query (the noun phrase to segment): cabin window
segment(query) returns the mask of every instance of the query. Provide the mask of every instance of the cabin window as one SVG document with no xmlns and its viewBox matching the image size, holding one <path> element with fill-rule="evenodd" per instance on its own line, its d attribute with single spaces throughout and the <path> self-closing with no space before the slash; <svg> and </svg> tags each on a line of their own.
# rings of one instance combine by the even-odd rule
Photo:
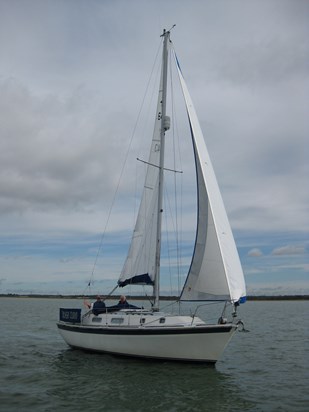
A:
<svg viewBox="0 0 309 412">
<path fill-rule="evenodd" d="M 102 318 L 98 317 L 93 317 L 92 320 L 93 323 L 100 323 L 102 320 Z"/>
<path fill-rule="evenodd" d="M 161 324 L 165 323 L 165 318 L 160 318 L 159 323 Z"/>
<path fill-rule="evenodd" d="M 140 321 L 141 324 L 144 324 L 145 322 L 145 318 L 141 318 Z"/>
<path fill-rule="evenodd" d="M 124 321 L 124 319 L 122 318 L 112 318 L 111 320 L 111 324 L 118 325 L 122 324 Z"/>
</svg>

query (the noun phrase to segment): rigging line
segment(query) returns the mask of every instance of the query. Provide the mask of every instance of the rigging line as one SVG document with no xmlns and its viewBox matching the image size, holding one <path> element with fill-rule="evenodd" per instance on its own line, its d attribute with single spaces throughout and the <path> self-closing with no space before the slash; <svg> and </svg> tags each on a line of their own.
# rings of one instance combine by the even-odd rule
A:
<svg viewBox="0 0 309 412">
<path fill-rule="evenodd" d="M 174 210 L 177 209 L 176 205 L 172 206 L 172 203 L 170 199 L 169 192 L 165 184 L 164 191 L 164 201 L 166 213 L 164 213 L 165 219 L 165 231 L 164 233 L 166 238 L 165 241 L 167 246 L 166 246 L 168 261 L 169 262 L 168 266 L 170 277 L 170 289 L 172 294 L 173 287 L 171 279 L 172 275 L 171 269 L 172 265 L 172 259 L 175 259 L 175 252 L 172 257 L 170 251 L 174 244 L 176 244 L 176 260 L 177 264 L 176 266 L 178 279 L 179 277 L 180 268 L 179 263 L 179 237 L 178 235 L 179 229 L 177 225 L 177 211 Z M 174 235 L 172 242 L 170 240 L 170 234 Z M 174 188 L 174 197 L 177 198 L 177 193 L 175 193 L 175 186 Z M 176 214 L 176 220 L 173 219 Z M 176 192 L 177 190 L 177 182 L 176 184 Z M 177 200 L 174 199 L 177 204 Z M 169 215 L 169 221 L 167 220 Z"/>
<path fill-rule="evenodd" d="M 170 294 L 172 294 L 172 289 L 173 291 L 172 285 L 172 281 L 171 262 L 170 246 L 169 233 L 169 229 L 167 221 L 167 213 L 164 214 L 165 218 L 166 233 L 165 231 L 165 233 L 167 246 L 166 249 L 167 249 L 168 263 L 169 276 L 170 284 Z M 170 210 L 171 218 L 172 222 L 173 222 L 170 204 L 168 194 L 165 186 L 164 191 L 165 203 L 168 203 Z"/>
<path fill-rule="evenodd" d="M 173 76 L 172 67 L 171 60 L 172 62 L 172 52 L 175 53 L 173 43 L 171 43 L 170 64 L 170 71 L 171 91 L 172 89 L 171 98 L 171 108 L 174 121 L 172 124 L 173 150 L 174 163 L 174 167 L 176 167 L 176 147 L 175 138 L 179 139 L 178 140 L 178 151 L 180 166 L 182 165 L 179 138 L 178 124 L 176 116 L 175 103 L 175 97 L 173 92 L 174 88 Z M 180 294 L 180 279 L 181 255 L 181 249 L 180 245 L 181 243 L 181 239 L 179 239 L 179 231 L 178 212 L 179 214 L 177 203 L 177 182 L 175 174 L 174 177 L 174 200 L 175 204 L 176 236 L 177 265 L 178 290 L 178 294 Z M 180 218 L 182 215 L 182 181 L 180 184 Z M 180 237 L 182 237 L 182 224 L 180 224 Z"/>
<path fill-rule="evenodd" d="M 161 62 L 158 56 L 161 51 L 162 47 L 162 38 L 160 38 L 160 45 L 158 49 L 155 61 L 156 66 L 156 73 L 153 74 L 152 85 L 152 90 L 149 96 L 148 108 L 145 112 L 145 120 L 141 135 L 146 135 L 149 133 L 147 129 L 150 123 L 150 117 L 153 123 L 153 115 L 152 111 L 155 99 L 157 99 L 158 84 L 160 84 Z M 144 234 L 147 230 L 147 221 L 146 217 L 147 213 L 147 200 L 145 205 L 141 212 L 144 218 Z M 147 167 L 144 171 L 143 179 L 144 183 L 147 175 Z M 139 179 L 137 177 L 135 184 L 140 183 Z M 140 148 L 140 152 L 142 155 L 142 145 Z M 135 190 L 135 194 L 138 192 Z M 137 196 L 136 199 L 137 201 Z M 136 222 L 136 217 L 135 220 Z"/>
<path fill-rule="evenodd" d="M 90 288 L 90 282 L 89 282 L 83 291 L 82 295 L 84 296 L 87 294 L 85 293 L 88 289 L 89 293 L 86 295 L 90 295 L 91 294 L 90 291 L 91 293 Z"/>
<path fill-rule="evenodd" d="M 152 307 L 154 303 L 152 299 L 150 299 L 154 297 L 150 297 L 147 292 L 144 285 L 143 286 L 144 294 L 147 299 L 151 305 Z"/>
<path fill-rule="evenodd" d="M 172 207 L 168 191 L 166 187 L 164 189 L 164 201 L 166 205 L 166 208 L 169 212 L 169 222 L 171 222 L 171 228 L 169 227 L 167 217 L 167 213 L 165 213 L 165 225 L 166 229 L 165 232 L 167 247 L 167 253 L 169 265 L 168 265 L 170 277 L 170 285 L 171 293 L 173 293 L 172 289 L 173 289 L 172 281 L 171 279 L 172 275 L 171 268 L 171 259 L 170 248 L 171 246 L 169 237 L 169 233 L 172 233 L 174 235 L 173 242 L 176 243 L 176 258 L 177 266 L 176 264 L 178 281 L 179 282 L 180 275 L 179 256 L 178 246 L 179 248 L 178 241 L 178 230 L 177 223 L 175 223 L 173 210 L 177 208 Z M 174 258 L 174 253 L 173 256 Z"/>
<path fill-rule="evenodd" d="M 118 284 L 109 292 L 108 296 L 107 294 L 106 297 L 102 300 L 104 301 L 110 296 L 111 296 L 112 293 L 118 288 Z"/>
<path fill-rule="evenodd" d="M 134 137 L 144 104 L 151 80 L 157 59 L 160 49 L 161 43 L 160 39 L 160 44 L 157 51 L 153 64 L 152 68 L 146 87 L 145 91 L 135 124 L 132 133 L 127 151 L 125 157 L 116 188 L 111 204 L 108 214 L 106 223 L 100 241 L 90 278 L 88 285 L 92 282 L 92 280 L 99 256 L 105 236 L 106 232 L 109 222 L 111 214 L 118 192 L 125 167 L 131 147 L 132 143 Z"/>
<path fill-rule="evenodd" d="M 174 207 L 172 207 L 170 199 L 168 193 L 166 185 L 164 189 L 164 194 L 165 202 L 168 206 L 168 208 L 170 215 L 170 221 L 172 225 L 174 235 L 174 239 L 176 247 L 177 276 L 178 280 L 178 293 L 180 290 L 180 269 L 181 261 L 180 257 L 179 234 L 178 214 L 177 201 L 177 184 L 176 173 L 175 173 L 173 181 L 174 183 Z M 167 214 L 165 214 L 165 220 L 166 232 L 165 232 L 167 247 L 167 252 L 170 283 L 170 287 L 171 293 L 173 288 L 171 278 L 171 260 L 170 247 L 169 230 L 167 222 Z M 175 169 L 176 165 L 175 134 L 175 130 L 173 126 L 173 149 L 174 154 L 173 159 Z M 175 115 L 174 102 L 174 96 L 172 92 L 172 114 Z M 172 76 L 172 70 L 170 64 L 170 77 L 171 85 L 173 85 Z M 175 216 L 171 211 L 176 210 L 176 221 L 174 221 L 173 216 Z M 144 163 L 149 164 L 149 163 L 139 159 L 136 159 Z M 171 171 L 176 172 L 176 170 L 166 169 Z M 158 167 L 156 164 L 152 166 Z"/>
<path fill-rule="evenodd" d="M 180 234 L 181 236 L 180 240 L 180 244 L 183 245 L 183 220 L 184 213 L 183 212 L 183 190 L 184 184 L 183 186 L 183 181 L 181 181 L 180 190 L 180 196 L 181 200 L 180 205 L 180 222 L 181 230 Z M 175 64 L 177 67 L 178 62 L 175 49 L 174 44 L 172 44 L 172 48 L 173 58 Z M 183 154 L 180 149 L 180 144 L 181 143 L 178 143 L 178 147 L 180 166 L 182 167 L 183 162 L 182 159 L 183 158 Z M 178 141 L 179 142 L 180 136 L 179 127 L 178 122 L 175 122 L 176 136 L 177 134 Z M 180 248 L 180 254 L 179 256 L 181 267 L 183 263 L 183 252 L 184 252 L 183 248 Z M 179 75 L 178 77 L 178 73 L 176 77 L 180 86 L 180 91 L 181 89 L 181 85 Z M 183 287 L 180 277 L 179 278 L 179 287 Z M 186 107 L 185 103 L 184 101 L 184 106 Z"/>
</svg>

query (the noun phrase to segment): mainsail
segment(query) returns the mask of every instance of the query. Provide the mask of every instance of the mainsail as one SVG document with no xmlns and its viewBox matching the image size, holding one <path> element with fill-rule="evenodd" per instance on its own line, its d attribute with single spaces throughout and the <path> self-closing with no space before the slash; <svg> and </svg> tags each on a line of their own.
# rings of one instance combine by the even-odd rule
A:
<svg viewBox="0 0 309 412">
<path fill-rule="evenodd" d="M 158 210 L 159 177 L 160 157 L 160 137 L 162 113 L 163 74 L 163 73 L 163 69 L 161 75 L 154 130 L 151 146 L 143 192 L 134 230 L 128 254 L 123 267 L 118 283 L 120 287 L 130 284 L 154 284 L 155 278 L 156 252 L 157 232 Z"/>
</svg>

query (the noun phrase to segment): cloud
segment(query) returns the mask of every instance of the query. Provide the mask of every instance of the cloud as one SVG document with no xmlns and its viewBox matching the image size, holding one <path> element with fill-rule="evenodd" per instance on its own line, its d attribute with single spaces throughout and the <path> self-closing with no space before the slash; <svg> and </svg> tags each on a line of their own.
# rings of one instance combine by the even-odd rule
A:
<svg viewBox="0 0 309 412">
<path fill-rule="evenodd" d="M 305 252 L 305 247 L 301 245 L 287 245 L 285 246 L 276 248 L 272 251 L 272 255 L 276 256 L 293 255 L 303 255 Z"/>
<path fill-rule="evenodd" d="M 257 248 L 255 248 L 251 249 L 248 253 L 248 256 L 254 257 L 258 257 L 263 256 L 263 254 L 261 250 Z"/>
<path fill-rule="evenodd" d="M 0 122 L 1 143 L 0 158 L 0 213 L 22 212 L 29 210 L 81 209 L 89 206 L 102 199 L 103 193 L 107 193 L 114 188 L 115 164 L 108 152 L 114 152 L 117 140 L 103 138 L 109 135 L 109 127 L 96 117 L 96 111 L 106 109 L 97 101 L 98 97 L 82 89 L 72 91 L 71 95 L 64 99 L 60 96 L 45 94 L 40 96 L 32 94 L 28 89 L 15 79 L 0 80 L 0 103 L 1 107 Z"/>
</svg>

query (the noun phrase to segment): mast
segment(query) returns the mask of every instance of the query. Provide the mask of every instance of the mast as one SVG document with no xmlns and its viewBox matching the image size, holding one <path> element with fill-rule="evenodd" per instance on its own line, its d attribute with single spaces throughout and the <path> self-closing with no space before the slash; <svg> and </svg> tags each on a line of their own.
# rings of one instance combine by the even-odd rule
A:
<svg viewBox="0 0 309 412">
<path fill-rule="evenodd" d="M 162 36 L 164 39 L 163 43 L 162 64 L 162 89 L 161 116 L 160 145 L 159 179 L 158 202 L 157 236 L 156 251 L 154 289 L 154 295 L 155 299 L 153 309 L 159 310 L 160 276 L 160 265 L 161 243 L 161 234 L 163 207 L 163 191 L 164 169 L 164 160 L 165 138 L 165 131 L 169 129 L 169 120 L 166 116 L 166 107 L 167 85 L 168 54 L 168 44 L 170 36 L 170 32 L 164 29 Z"/>
</svg>

